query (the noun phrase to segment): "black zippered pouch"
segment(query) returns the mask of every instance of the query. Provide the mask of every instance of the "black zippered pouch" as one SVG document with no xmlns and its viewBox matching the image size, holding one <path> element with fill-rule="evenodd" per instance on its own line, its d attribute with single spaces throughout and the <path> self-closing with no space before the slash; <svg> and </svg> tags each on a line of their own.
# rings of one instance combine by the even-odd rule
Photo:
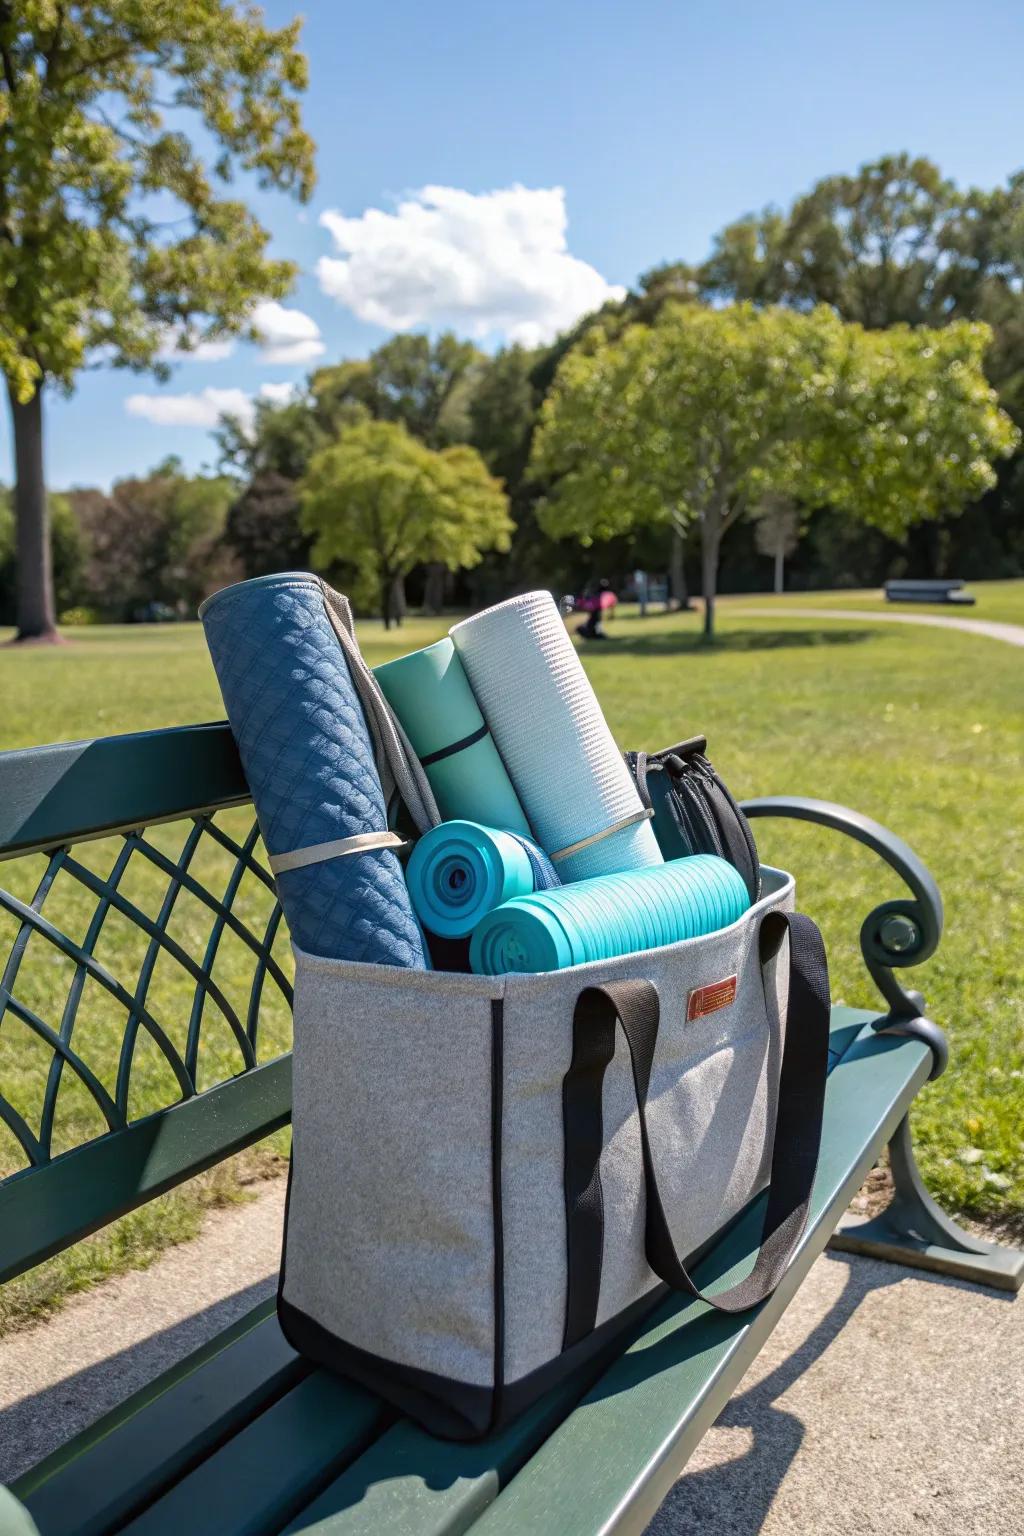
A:
<svg viewBox="0 0 1024 1536">
<path fill-rule="evenodd" d="M 750 825 L 728 788 L 706 756 L 707 737 L 698 736 L 656 753 L 626 752 L 625 758 L 644 806 L 653 810 L 653 828 L 661 851 L 666 860 L 699 853 L 715 854 L 734 864 L 746 883 L 752 902 L 757 902 L 760 891 L 760 862 Z"/>
</svg>

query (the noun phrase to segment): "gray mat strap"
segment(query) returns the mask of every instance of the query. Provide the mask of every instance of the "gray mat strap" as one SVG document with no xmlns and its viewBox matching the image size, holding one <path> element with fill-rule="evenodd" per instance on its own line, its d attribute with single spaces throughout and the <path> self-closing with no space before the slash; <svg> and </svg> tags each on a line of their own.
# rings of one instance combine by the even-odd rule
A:
<svg viewBox="0 0 1024 1536">
<path fill-rule="evenodd" d="M 272 872 L 276 874 L 322 862 L 333 858 L 373 851 L 380 849 L 400 848 L 405 846 L 405 841 L 396 833 L 389 831 L 358 834 L 275 855 L 269 855 L 269 861 Z"/>
<path fill-rule="evenodd" d="M 653 818 L 654 812 L 652 807 L 645 807 L 619 820 L 610 826 L 571 844 L 548 855 L 552 862 L 557 862 L 599 842 L 620 831 L 645 820 Z"/>
</svg>

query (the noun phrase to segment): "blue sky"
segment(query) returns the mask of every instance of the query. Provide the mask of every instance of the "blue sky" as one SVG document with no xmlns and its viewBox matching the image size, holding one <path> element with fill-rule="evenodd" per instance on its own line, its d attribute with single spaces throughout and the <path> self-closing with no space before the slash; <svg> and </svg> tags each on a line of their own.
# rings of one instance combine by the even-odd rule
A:
<svg viewBox="0 0 1024 1536">
<path fill-rule="evenodd" d="M 280 195 L 254 198 L 277 252 L 299 262 L 302 274 L 284 309 L 266 312 L 268 346 L 236 346 L 227 357 L 183 361 L 168 384 L 109 370 L 84 375 L 72 399 L 50 401 L 47 459 L 51 485 L 106 484 L 119 475 L 143 471 L 173 451 L 194 469 L 215 457 L 205 420 L 218 407 L 299 382 L 315 363 L 364 354 L 397 328 L 436 329 L 448 323 L 490 345 L 508 335 L 534 340 L 662 260 L 702 257 L 714 232 L 730 219 L 773 202 L 783 205 L 818 177 L 901 148 L 928 155 L 961 184 L 994 185 L 1024 163 L 1024 9 L 1018 1 L 864 0 L 852 7 L 799 0 L 721 5 L 709 0 L 522 0 L 500 7 L 483 0 L 386 0 L 373 6 L 341 0 L 306 0 L 304 42 L 312 70 L 305 120 L 318 145 L 318 190 L 305 210 Z M 286 0 L 264 6 L 273 22 L 289 20 L 298 7 Z M 10 442 L 6 422 L 0 447 L 0 477 L 10 480 Z"/>
</svg>

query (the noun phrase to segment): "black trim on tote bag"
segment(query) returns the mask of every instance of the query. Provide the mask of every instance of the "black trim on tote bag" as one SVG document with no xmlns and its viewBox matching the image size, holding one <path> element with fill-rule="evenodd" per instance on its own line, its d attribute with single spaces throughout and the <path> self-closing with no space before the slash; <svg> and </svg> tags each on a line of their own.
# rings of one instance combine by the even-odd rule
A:
<svg viewBox="0 0 1024 1536">
<path fill-rule="evenodd" d="M 667 1285 L 728 1313 L 743 1311 L 765 1300 L 781 1281 L 805 1229 L 820 1147 L 828 1055 L 830 1004 L 827 964 L 821 934 L 809 917 L 775 911 L 762 918 L 758 936 L 762 961 L 789 934 L 789 998 L 766 1211 L 758 1254 L 751 1274 L 726 1290 L 710 1296 L 699 1289 L 676 1252 L 658 1185 L 647 1122 L 647 1099 L 660 1021 L 658 989 L 648 980 L 624 980 L 584 989 L 574 1009 L 572 1062 L 563 1082 L 568 1283 L 564 1348 L 570 1348 L 596 1327 L 605 1232 L 599 1159 L 604 1145 L 602 1102 L 604 1074 L 614 1055 L 617 1024 L 621 1024 L 629 1050 L 639 1118 L 646 1198 L 645 1250 L 649 1266 Z"/>
</svg>

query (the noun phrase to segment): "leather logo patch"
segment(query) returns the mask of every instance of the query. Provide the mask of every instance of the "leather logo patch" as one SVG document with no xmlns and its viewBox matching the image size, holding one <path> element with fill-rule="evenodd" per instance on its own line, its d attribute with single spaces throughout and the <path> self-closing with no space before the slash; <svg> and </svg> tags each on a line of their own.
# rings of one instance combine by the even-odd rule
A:
<svg viewBox="0 0 1024 1536">
<path fill-rule="evenodd" d="M 729 1006 L 735 999 L 737 987 L 737 977 L 735 974 L 720 981 L 691 990 L 689 994 L 686 1015 L 688 1022 Z"/>
</svg>

